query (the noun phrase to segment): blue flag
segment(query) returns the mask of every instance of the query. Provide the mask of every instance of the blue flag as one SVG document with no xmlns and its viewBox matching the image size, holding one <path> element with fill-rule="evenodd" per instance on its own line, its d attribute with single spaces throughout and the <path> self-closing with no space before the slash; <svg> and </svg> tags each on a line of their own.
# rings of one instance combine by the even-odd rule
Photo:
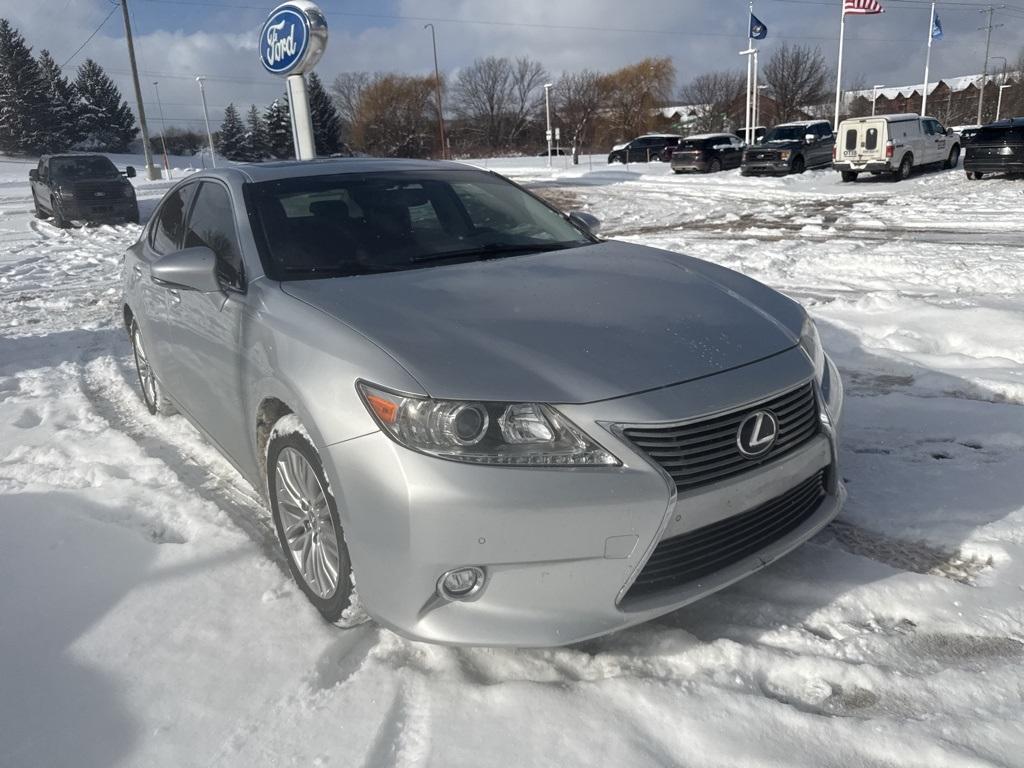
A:
<svg viewBox="0 0 1024 768">
<path fill-rule="evenodd" d="M 934 16 L 934 21 L 931 34 L 932 39 L 939 40 L 943 39 L 943 31 L 942 27 L 941 22 L 937 14 Z"/>
<path fill-rule="evenodd" d="M 751 13 L 750 18 L 749 37 L 758 40 L 765 39 L 767 35 L 767 28 L 765 24 L 759 20 L 756 16 Z"/>
</svg>

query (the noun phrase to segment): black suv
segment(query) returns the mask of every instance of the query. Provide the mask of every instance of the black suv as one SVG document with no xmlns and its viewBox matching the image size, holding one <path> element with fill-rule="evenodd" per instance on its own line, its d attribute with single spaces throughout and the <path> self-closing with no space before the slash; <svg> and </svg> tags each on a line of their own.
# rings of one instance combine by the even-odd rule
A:
<svg viewBox="0 0 1024 768">
<path fill-rule="evenodd" d="M 711 173 L 740 166 L 744 143 L 737 135 L 723 133 L 696 135 L 685 138 L 674 151 L 671 158 L 671 167 L 676 174 L 688 171 Z"/>
<path fill-rule="evenodd" d="M 831 165 L 835 140 L 831 124 L 827 121 L 820 120 L 787 123 L 776 126 L 768 130 L 761 142 L 744 150 L 741 175 L 785 175 L 791 173 L 803 173 L 804 169 Z"/>
<path fill-rule="evenodd" d="M 647 134 L 615 147 L 611 151 L 608 156 L 608 163 L 647 162 L 654 160 L 666 160 L 683 137 L 672 134 Z"/>
<path fill-rule="evenodd" d="M 1024 173 L 1024 117 L 1003 120 L 981 127 L 966 147 L 964 166 L 968 179 L 979 180 L 987 173 L 1004 173 L 1017 174 Z"/>
<path fill-rule="evenodd" d="M 135 177 L 135 168 L 128 166 L 123 176 L 106 156 L 98 154 L 61 154 L 42 156 L 36 169 L 30 170 L 29 175 L 36 217 L 41 218 L 53 217 L 53 224 L 63 229 L 73 221 L 83 221 L 91 223 L 139 222 L 139 212 L 134 188 L 127 178 Z"/>
</svg>

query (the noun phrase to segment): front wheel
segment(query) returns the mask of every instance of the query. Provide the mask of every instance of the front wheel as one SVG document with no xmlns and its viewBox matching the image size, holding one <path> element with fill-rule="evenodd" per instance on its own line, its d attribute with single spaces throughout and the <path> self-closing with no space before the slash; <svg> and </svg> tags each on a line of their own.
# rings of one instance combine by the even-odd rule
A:
<svg viewBox="0 0 1024 768">
<path fill-rule="evenodd" d="M 353 590 L 350 560 L 334 497 L 329 488 L 318 453 L 305 436 L 298 432 L 274 431 L 269 442 L 267 458 L 268 492 L 274 524 L 292 576 L 308 599 L 329 622 L 338 623 L 345 621 Z"/>
<path fill-rule="evenodd" d="M 852 171 L 842 171 L 841 174 L 842 181 L 847 183 L 856 181 L 859 173 Z"/>
<path fill-rule="evenodd" d="M 944 164 L 944 169 L 952 169 L 957 167 L 960 153 L 960 146 L 954 146 Z"/>
<path fill-rule="evenodd" d="M 794 159 L 792 166 L 792 172 L 796 174 L 801 174 L 805 172 L 806 166 L 805 161 L 803 157 L 798 156 L 798 157 Z"/>
</svg>

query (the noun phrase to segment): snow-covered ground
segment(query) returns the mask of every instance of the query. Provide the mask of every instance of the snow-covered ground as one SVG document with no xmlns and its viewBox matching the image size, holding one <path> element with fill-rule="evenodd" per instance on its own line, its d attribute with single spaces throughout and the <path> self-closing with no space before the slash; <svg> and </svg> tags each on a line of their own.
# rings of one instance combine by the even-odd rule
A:
<svg viewBox="0 0 1024 768">
<path fill-rule="evenodd" d="M 1000 179 L 968 183 L 960 171 L 920 175 L 901 185 L 872 179 L 845 186 L 828 170 L 782 179 L 743 179 L 735 172 L 699 177 L 674 177 L 663 164 L 607 167 L 599 156 L 572 168 L 560 158 L 480 161 L 559 201 L 599 215 L 609 236 L 681 251 L 743 271 L 805 302 L 848 383 L 842 471 L 851 497 L 838 522 L 791 556 L 726 591 L 658 621 L 578 646 L 555 650 L 452 649 L 409 642 L 370 622 L 345 632 L 325 625 L 291 583 L 257 496 L 181 418 L 151 418 L 138 400 L 127 340 L 117 322 L 119 254 L 139 233 L 134 226 L 61 231 L 32 218 L 25 163 L 0 160 L 0 695 L 0 766 L 594 766 L 1024 766 L 1024 182 Z M 138 182 L 144 217 L 168 184 Z"/>
</svg>

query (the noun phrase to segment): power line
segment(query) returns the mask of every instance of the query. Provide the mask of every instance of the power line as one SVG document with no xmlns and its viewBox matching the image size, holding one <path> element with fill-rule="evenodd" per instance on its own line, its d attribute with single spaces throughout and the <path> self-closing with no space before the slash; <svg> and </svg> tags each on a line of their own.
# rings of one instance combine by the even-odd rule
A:
<svg viewBox="0 0 1024 768">
<path fill-rule="evenodd" d="M 69 62 L 77 56 L 95 36 L 118 9 L 120 4 L 115 3 L 112 9 L 97 27 L 89 36 L 61 66 L 62 69 L 67 66 Z"/>
</svg>

